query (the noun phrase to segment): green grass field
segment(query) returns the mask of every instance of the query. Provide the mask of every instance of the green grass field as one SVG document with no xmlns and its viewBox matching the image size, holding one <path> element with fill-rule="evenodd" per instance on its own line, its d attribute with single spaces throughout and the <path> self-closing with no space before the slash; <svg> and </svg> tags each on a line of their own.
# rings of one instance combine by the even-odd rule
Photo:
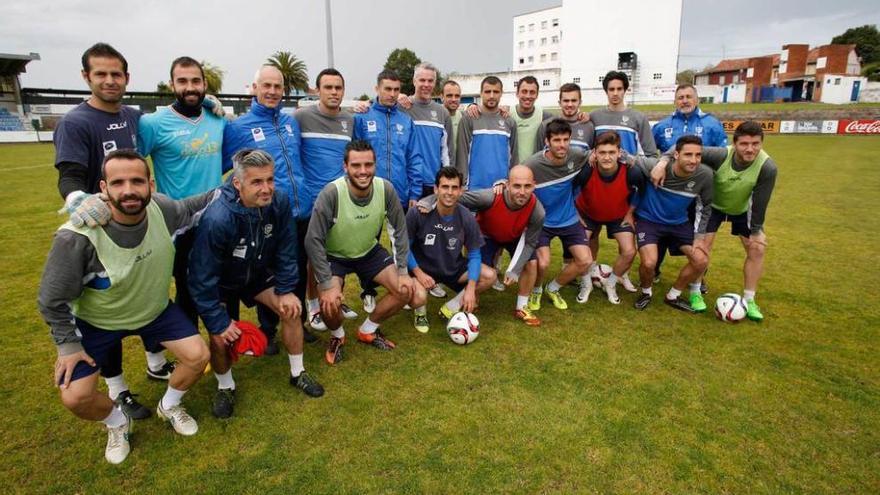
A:
<svg viewBox="0 0 880 495">
<path fill-rule="evenodd" d="M 323 399 L 308 399 L 287 385 L 288 362 L 284 356 L 242 360 L 234 369 L 239 393 L 235 418 L 218 422 L 209 412 L 216 381 L 211 375 L 195 386 L 184 401 L 201 426 L 197 436 L 182 439 L 155 417 L 135 423 L 132 455 L 119 467 L 103 460 L 104 427 L 78 420 L 63 408 L 50 381 L 55 351 L 35 304 L 38 281 L 54 229 L 61 223 L 52 145 L 0 145 L 0 237 L 0 276 L 3 358 L 0 486 L 7 492 L 116 493 L 880 493 L 880 302 L 876 281 L 880 223 L 872 212 L 880 186 L 877 138 L 829 136 L 769 136 L 765 147 L 782 169 L 766 223 L 770 241 L 765 274 L 758 296 L 766 317 L 765 323 L 723 324 L 710 315 L 688 316 L 656 302 L 646 312 L 636 312 L 627 293 L 621 306 L 611 306 L 597 292 L 586 306 L 575 305 L 573 288 L 563 290 L 573 308 L 561 313 L 545 303 L 540 330 L 512 322 L 513 292 L 487 294 L 481 301 L 482 337 L 469 347 L 453 346 L 438 323 L 426 336 L 412 330 L 408 314 L 395 317 L 383 327 L 399 348 L 386 354 L 351 341 L 345 361 L 332 369 L 322 362 L 322 343 L 306 347 L 306 366 L 328 389 Z M 709 279 L 711 300 L 724 291 L 741 291 L 742 248 L 732 236 L 719 236 Z M 125 360 L 129 384 L 144 403 L 154 407 L 165 386 L 146 380 L 141 342 L 128 338 Z M 682 260 L 666 264 L 658 295 L 668 287 Z M 614 249 L 606 243 L 599 258 L 609 263 Z"/>
</svg>

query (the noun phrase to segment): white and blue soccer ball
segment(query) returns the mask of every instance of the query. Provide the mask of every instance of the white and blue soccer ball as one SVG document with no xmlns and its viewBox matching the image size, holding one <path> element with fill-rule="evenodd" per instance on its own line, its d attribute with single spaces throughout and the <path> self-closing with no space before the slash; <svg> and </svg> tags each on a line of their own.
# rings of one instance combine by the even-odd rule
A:
<svg viewBox="0 0 880 495">
<path fill-rule="evenodd" d="M 736 323 L 745 318 L 747 313 L 746 303 L 739 294 L 731 293 L 725 293 L 718 297 L 715 304 L 715 313 L 718 319 L 725 322 Z"/>
<path fill-rule="evenodd" d="M 461 345 L 465 345 L 471 343 L 479 337 L 479 321 L 476 316 L 470 313 L 459 312 L 454 315 L 450 319 L 447 325 L 447 331 L 451 340 L 455 343 Z"/>
</svg>

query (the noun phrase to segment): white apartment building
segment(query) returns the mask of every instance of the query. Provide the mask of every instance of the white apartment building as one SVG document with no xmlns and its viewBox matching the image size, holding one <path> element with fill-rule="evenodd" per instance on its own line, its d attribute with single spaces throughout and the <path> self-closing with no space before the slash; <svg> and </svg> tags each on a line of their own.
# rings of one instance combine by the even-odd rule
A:
<svg viewBox="0 0 880 495">
<path fill-rule="evenodd" d="M 549 8 L 518 15 L 513 18 L 513 59 L 511 67 L 513 71 L 527 70 L 556 69 L 561 68 L 562 31 L 562 20 L 563 6 Z"/>
</svg>

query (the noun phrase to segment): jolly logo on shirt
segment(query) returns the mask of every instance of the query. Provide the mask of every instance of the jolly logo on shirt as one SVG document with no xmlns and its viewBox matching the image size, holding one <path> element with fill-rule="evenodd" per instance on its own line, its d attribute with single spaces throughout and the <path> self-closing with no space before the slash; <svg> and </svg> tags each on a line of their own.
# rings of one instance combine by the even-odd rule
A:
<svg viewBox="0 0 880 495">
<path fill-rule="evenodd" d="M 367 123 L 367 131 L 373 133 L 373 132 L 377 132 L 377 122 L 372 120 L 368 120 Z"/>
<path fill-rule="evenodd" d="M 125 129 L 129 126 L 127 121 L 121 121 L 123 122 L 109 124 L 106 130 L 109 131 L 120 130 Z"/>
<path fill-rule="evenodd" d="M 255 142 L 260 142 L 265 140 L 265 136 L 263 131 L 261 127 L 257 127 L 251 129 L 252 136 Z"/>
<path fill-rule="evenodd" d="M 112 140 L 110 141 L 105 141 L 102 143 L 102 147 L 105 155 L 109 153 L 117 150 L 117 146 L 116 141 Z"/>
<path fill-rule="evenodd" d="M 434 228 L 441 231 L 446 232 L 454 231 L 455 227 L 452 225 L 445 225 L 441 223 L 439 223 L 434 225 Z"/>
</svg>

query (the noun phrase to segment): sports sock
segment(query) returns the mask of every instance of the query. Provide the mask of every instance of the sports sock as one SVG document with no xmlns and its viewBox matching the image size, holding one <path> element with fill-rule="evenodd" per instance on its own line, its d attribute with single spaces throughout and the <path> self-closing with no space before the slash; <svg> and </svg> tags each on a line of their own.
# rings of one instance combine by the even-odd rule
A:
<svg viewBox="0 0 880 495">
<path fill-rule="evenodd" d="M 425 315 L 427 314 L 426 305 L 422 305 L 422 306 L 415 308 L 414 311 L 415 315 Z"/>
<path fill-rule="evenodd" d="M 218 389 L 235 389 L 235 383 L 230 369 L 225 373 L 222 374 L 214 372 L 215 376 L 218 382 Z"/>
<path fill-rule="evenodd" d="M 130 390 L 129 389 L 122 374 L 118 375 L 113 377 L 106 377 L 105 381 L 108 387 L 108 394 L 111 400 L 115 400 L 120 393 Z"/>
<path fill-rule="evenodd" d="M 592 284 L 592 281 L 591 276 L 588 271 L 587 273 L 580 276 L 579 278 L 582 286 L 588 284 Z"/>
<path fill-rule="evenodd" d="M 690 293 L 693 294 L 701 294 L 701 283 L 699 282 L 695 282 L 697 283 L 693 283 L 689 284 Z"/>
<path fill-rule="evenodd" d="M 652 287 L 646 287 L 648 288 L 642 287 L 641 290 L 642 293 L 651 296 L 652 294 Z"/>
<path fill-rule="evenodd" d="M 319 312 L 320 308 L 319 301 L 318 299 L 307 299 L 307 305 L 309 313 L 312 314 Z"/>
<path fill-rule="evenodd" d="M 616 286 L 618 278 L 613 272 L 608 276 L 607 281 L 607 285 L 612 286 Z"/>
<path fill-rule="evenodd" d="M 289 354 L 289 358 L 291 374 L 292 377 L 297 377 L 304 371 L 303 360 L 303 354 Z"/>
<path fill-rule="evenodd" d="M 153 371 L 157 371 L 161 369 L 167 362 L 164 352 L 160 352 L 154 353 L 147 351 L 145 352 L 148 368 Z"/>
<path fill-rule="evenodd" d="M 178 406 L 181 402 L 182 398 L 186 392 L 185 390 L 179 390 L 174 388 L 169 385 L 166 390 L 165 394 L 161 400 L 161 405 L 163 409 L 167 410 L 173 407 Z"/>
<path fill-rule="evenodd" d="M 125 425 L 128 421 L 128 419 L 119 407 L 113 406 L 109 415 L 101 421 L 109 428 L 116 428 Z"/>
<path fill-rule="evenodd" d="M 539 285 L 532 289 L 532 294 L 542 294 L 543 292 L 543 287 Z"/>
<path fill-rule="evenodd" d="M 547 285 L 547 288 L 548 292 L 557 292 L 560 290 L 561 286 L 557 281 L 558 280 L 554 279 Z"/>
<path fill-rule="evenodd" d="M 378 328 L 380 324 L 372 322 L 368 317 L 361 326 L 359 332 L 366 334 L 371 334 L 375 332 Z"/>
<path fill-rule="evenodd" d="M 756 291 L 744 290 L 743 293 L 743 299 L 747 301 L 752 301 L 755 299 Z"/>
<path fill-rule="evenodd" d="M 681 292 L 681 291 L 673 287 L 671 287 L 668 292 L 666 296 L 667 299 L 672 300 L 676 299 L 680 296 Z"/>
<path fill-rule="evenodd" d="M 516 302 L 516 310 L 521 310 L 525 308 L 528 302 L 528 296 L 525 296 L 517 295 Z"/>
<path fill-rule="evenodd" d="M 339 328 L 331 330 L 331 335 L 336 338 L 342 338 L 346 335 L 345 334 L 343 327 L 339 327 Z"/>
<path fill-rule="evenodd" d="M 445 303 L 448 309 L 454 312 L 456 312 L 460 310 L 462 304 L 461 302 L 464 296 L 464 290 L 463 290 L 457 294 L 451 299 Z"/>
</svg>

